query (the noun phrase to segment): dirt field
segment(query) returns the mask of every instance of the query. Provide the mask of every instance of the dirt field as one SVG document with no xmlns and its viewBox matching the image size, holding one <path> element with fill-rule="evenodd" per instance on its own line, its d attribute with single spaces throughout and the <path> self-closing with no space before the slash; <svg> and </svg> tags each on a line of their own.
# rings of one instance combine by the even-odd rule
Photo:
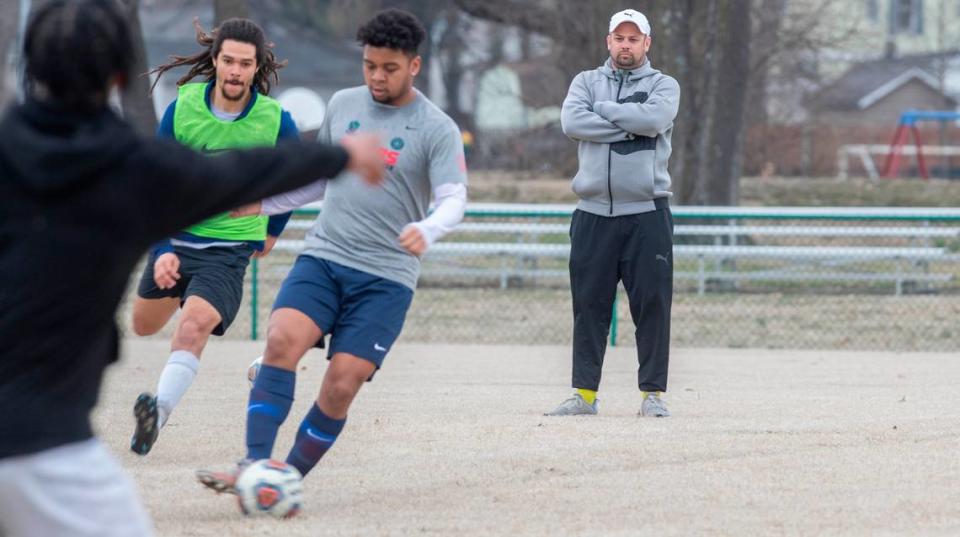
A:
<svg viewBox="0 0 960 537">
<path fill-rule="evenodd" d="M 609 351 L 600 396 L 601 416 L 582 418 L 547 418 L 540 415 L 568 395 L 569 349 L 561 347 L 397 345 L 374 382 L 365 387 L 336 446 L 306 480 L 306 510 L 297 520 L 281 521 L 242 518 L 231 496 L 215 496 L 193 481 L 194 469 L 227 465 L 242 455 L 247 363 L 262 350 L 258 343 L 215 341 L 204 357 L 200 375 L 147 459 L 126 451 L 133 421 L 129 411 L 137 392 L 153 388 L 166 356 L 167 342 L 135 340 L 126 342 L 123 362 L 111 370 L 95 420 L 98 431 L 136 480 L 160 536 L 490 535 L 955 535 L 960 533 L 960 392 L 955 388 L 960 368 L 957 354 L 918 354 L 682 349 L 674 353 L 668 402 L 675 417 L 658 420 L 638 418 L 634 350 L 623 346 Z M 304 360 L 293 411 L 279 438 L 275 455 L 285 457 L 297 424 L 316 393 L 326 363 L 318 353 Z"/>
<path fill-rule="evenodd" d="M 672 345 L 682 347 L 859 350 L 954 352 L 960 348 L 960 330 L 956 321 L 960 313 L 956 282 L 939 294 L 909 294 L 897 297 L 888 290 L 883 294 L 830 295 L 793 293 L 787 289 L 779 293 L 709 293 L 701 297 L 675 284 L 671 333 Z M 491 288 L 419 287 L 403 329 L 407 341 L 420 343 L 558 345 L 567 345 L 571 342 L 572 305 L 568 287 Z M 261 277 L 258 339 L 265 337 L 270 307 L 292 260 L 273 258 Z M 233 340 L 251 339 L 250 273 L 243 303 L 226 337 Z M 618 345 L 634 345 L 634 328 L 625 294 L 621 290 L 618 305 Z M 117 317 L 125 330 L 130 323 L 129 299 Z M 155 339 L 169 341 L 176 323 L 171 321 Z"/>
</svg>

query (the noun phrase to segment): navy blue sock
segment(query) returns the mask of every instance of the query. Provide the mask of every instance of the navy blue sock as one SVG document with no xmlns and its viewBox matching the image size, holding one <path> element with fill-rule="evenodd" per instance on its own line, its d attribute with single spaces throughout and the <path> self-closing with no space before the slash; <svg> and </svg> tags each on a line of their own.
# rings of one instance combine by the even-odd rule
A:
<svg viewBox="0 0 960 537">
<path fill-rule="evenodd" d="M 296 373 L 264 364 L 261 368 L 250 394 L 247 412 L 246 442 L 247 446 L 247 457 L 252 460 L 256 460 L 270 458 L 278 430 L 288 415 L 294 396 Z"/>
<path fill-rule="evenodd" d="M 346 419 L 333 419 L 324 414 L 315 402 L 304 418 L 298 431 L 295 442 L 286 460 L 287 463 L 297 468 L 303 477 L 314 467 L 333 444 L 344 426 Z"/>
</svg>

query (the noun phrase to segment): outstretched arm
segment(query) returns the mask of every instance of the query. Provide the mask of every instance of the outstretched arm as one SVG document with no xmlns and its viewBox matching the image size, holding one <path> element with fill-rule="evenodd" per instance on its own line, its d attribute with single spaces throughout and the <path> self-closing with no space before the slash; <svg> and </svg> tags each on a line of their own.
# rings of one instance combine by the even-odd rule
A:
<svg viewBox="0 0 960 537">
<path fill-rule="evenodd" d="M 273 215 L 293 210 L 309 203 L 322 200 L 324 197 L 328 179 L 321 179 L 299 189 L 268 198 L 263 201 L 261 209 L 262 214 L 269 215 Z"/>
<path fill-rule="evenodd" d="M 268 221 L 267 234 L 264 250 L 255 255 L 262 256 L 267 254 L 277 239 L 282 233 L 291 217 L 292 212 L 282 212 L 272 213 Z M 288 111 L 283 110 L 281 114 L 281 121 L 279 131 L 277 137 L 277 142 L 286 141 L 300 141 L 300 134 L 295 122 Z"/>
<path fill-rule="evenodd" d="M 270 215 L 286 214 L 295 209 L 312 202 L 322 200 L 324 196 L 328 179 L 321 179 L 295 190 L 279 194 L 240 208 L 231 212 L 231 216 Z"/>
<path fill-rule="evenodd" d="M 383 167 L 379 152 L 379 141 L 373 136 L 358 137 L 349 148 L 319 144 L 285 143 L 273 148 L 261 148 L 233 151 L 214 157 L 202 156 L 175 143 L 157 141 L 145 143 L 136 154 L 131 155 L 130 167 L 138 171 L 138 180 L 134 186 L 132 205 L 143 213 L 152 215 L 143 222 L 151 242 L 220 212 L 308 184 L 320 177 L 334 177 L 347 167 L 376 184 L 383 178 Z"/>
<path fill-rule="evenodd" d="M 265 215 L 276 215 L 299 208 L 308 203 L 322 200 L 324 196 L 328 178 L 323 178 L 298 189 L 276 195 L 258 202 L 236 209 L 230 214 L 234 217 L 260 214 Z M 317 142 L 324 144 L 329 144 L 333 142 L 330 130 L 329 114 L 318 131 Z M 337 101 L 336 94 L 329 104 L 334 105 Z M 346 138 L 346 143 L 351 144 L 350 139 Z"/>
</svg>

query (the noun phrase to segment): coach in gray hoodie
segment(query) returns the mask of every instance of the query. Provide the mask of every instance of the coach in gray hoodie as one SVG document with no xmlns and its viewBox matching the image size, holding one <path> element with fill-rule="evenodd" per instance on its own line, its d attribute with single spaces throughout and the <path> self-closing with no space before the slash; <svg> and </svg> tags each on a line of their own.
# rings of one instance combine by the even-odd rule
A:
<svg viewBox="0 0 960 537">
<path fill-rule="evenodd" d="M 579 168 L 571 187 L 580 199 L 571 224 L 570 273 L 574 315 L 573 350 L 573 395 L 548 415 L 597 414 L 596 398 L 617 285 L 621 280 L 629 298 L 631 314 L 635 325 L 639 365 L 638 381 L 642 396 L 640 415 L 662 417 L 670 415 L 659 395 L 666 390 L 669 357 L 670 317 L 672 297 L 672 217 L 669 207 L 671 181 L 668 170 L 673 122 L 678 110 L 680 91 L 677 81 L 652 67 L 647 55 L 651 43 L 649 22 L 643 14 L 630 9 L 616 13 L 611 19 L 606 44 L 611 56 L 597 69 L 580 73 L 573 81 L 562 107 L 561 121 L 564 134 L 579 142 Z"/>
</svg>

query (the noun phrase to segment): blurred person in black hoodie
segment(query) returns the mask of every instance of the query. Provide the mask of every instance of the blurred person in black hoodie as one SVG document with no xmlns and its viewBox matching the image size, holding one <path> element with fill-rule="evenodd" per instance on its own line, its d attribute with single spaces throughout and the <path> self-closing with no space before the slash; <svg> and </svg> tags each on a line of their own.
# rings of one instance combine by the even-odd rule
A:
<svg viewBox="0 0 960 537">
<path fill-rule="evenodd" d="M 205 157 L 174 142 L 142 139 L 106 106 L 112 87 L 124 85 L 132 64 L 132 48 L 126 19 L 114 0 L 54 0 L 35 11 L 27 30 L 24 47 L 27 96 L 25 104 L 9 107 L 0 123 L 0 410 L 0 535 L 141 536 L 152 534 L 151 525 L 132 484 L 113 457 L 93 435 L 89 416 L 97 401 L 104 369 L 118 358 L 118 333 L 114 316 L 132 269 L 151 244 L 211 215 L 351 169 L 374 185 L 383 179 L 383 166 L 375 136 L 347 138 L 340 146 L 295 143 Z"/>
</svg>

